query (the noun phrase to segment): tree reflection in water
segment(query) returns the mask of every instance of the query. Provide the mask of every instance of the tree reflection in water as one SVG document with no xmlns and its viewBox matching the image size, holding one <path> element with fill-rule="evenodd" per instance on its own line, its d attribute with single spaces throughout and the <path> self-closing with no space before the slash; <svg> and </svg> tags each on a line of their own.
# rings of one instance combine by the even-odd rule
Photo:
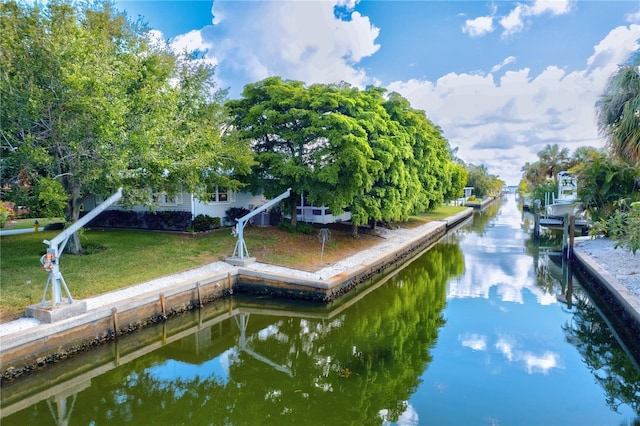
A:
<svg viewBox="0 0 640 426">
<path fill-rule="evenodd" d="M 64 414 L 65 422 L 80 424 L 231 424 L 236 425 L 277 424 L 380 424 L 384 421 L 396 421 L 407 410 L 407 401 L 420 384 L 420 377 L 431 361 L 430 352 L 445 321 L 442 315 L 446 302 L 446 288 L 449 278 L 462 274 L 464 266 L 462 253 L 456 244 L 441 243 L 390 278 L 386 283 L 346 309 L 325 317 L 304 314 L 281 316 L 252 313 L 229 319 L 124 364 L 92 380 L 92 385 L 76 393 L 73 410 Z M 2 420 L 3 425 L 50 424 L 53 417 L 44 400 Z"/>
<path fill-rule="evenodd" d="M 563 259 L 561 254 L 543 254 L 535 269 L 537 285 L 549 292 L 555 292 L 559 300 L 566 304 L 566 309 L 571 315 L 571 320 L 562 326 L 567 342 L 576 347 L 595 379 L 604 388 L 607 405 L 616 412 L 621 404 L 629 405 L 638 416 L 634 424 L 640 424 L 640 368 L 634 361 L 632 355 L 628 354 L 613 334 L 611 326 L 605 322 L 602 315 L 582 287 L 573 285 L 573 277 L 569 262 Z"/>
<path fill-rule="evenodd" d="M 640 370 L 623 348 L 612 335 L 610 327 L 603 321 L 602 317 L 585 293 L 579 287 L 574 294 L 574 309 L 571 321 L 566 323 L 563 327 L 567 340 L 577 348 L 583 359 L 597 381 L 604 389 L 607 403 L 611 409 L 617 412 L 620 404 L 628 404 L 638 416 L 634 424 L 640 424 Z"/>
</svg>

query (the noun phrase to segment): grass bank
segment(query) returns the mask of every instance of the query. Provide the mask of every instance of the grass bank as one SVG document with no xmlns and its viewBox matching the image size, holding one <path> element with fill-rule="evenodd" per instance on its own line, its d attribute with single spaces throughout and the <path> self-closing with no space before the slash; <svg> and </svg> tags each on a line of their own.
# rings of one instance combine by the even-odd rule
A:
<svg viewBox="0 0 640 426">
<path fill-rule="evenodd" d="M 82 243 L 88 254 L 76 256 L 65 253 L 61 258 L 60 269 L 74 299 L 86 298 L 224 259 L 232 254 L 236 240 L 227 229 L 196 236 L 192 235 L 130 230 L 109 230 L 85 229 L 82 233 Z M 380 238 L 368 233 L 362 233 L 359 238 L 353 238 L 348 227 L 331 229 L 331 238 L 325 245 L 323 264 L 319 264 L 322 245 L 317 232 L 308 235 L 288 233 L 276 227 L 247 227 L 244 236 L 250 255 L 261 262 L 309 271 L 314 271 L 377 244 Z M 47 247 L 42 239 L 53 239 L 60 231 L 43 232 L 4 236 L 0 239 L 0 322 L 5 322 L 23 315 L 26 307 L 41 301 L 48 276 L 41 266 L 40 259 Z M 402 227 L 413 227 L 434 220 L 442 219 L 463 211 L 463 207 L 445 206 L 431 213 L 412 217 L 407 223 L 398 224 Z"/>
<path fill-rule="evenodd" d="M 40 227 L 42 228 L 48 225 L 64 223 L 64 218 L 31 218 L 27 219 L 15 219 L 8 222 L 1 230 L 22 229 L 26 229 L 33 228 L 35 220 L 37 220 Z"/>
</svg>

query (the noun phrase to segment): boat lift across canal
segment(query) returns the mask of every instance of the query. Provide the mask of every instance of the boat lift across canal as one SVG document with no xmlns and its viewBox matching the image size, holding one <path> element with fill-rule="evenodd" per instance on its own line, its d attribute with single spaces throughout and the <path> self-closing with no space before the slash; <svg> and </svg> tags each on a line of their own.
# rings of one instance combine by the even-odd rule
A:
<svg viewBox="0 0 640 426">
<path fill-rule="evenodd" d="M 275 205 L 284 199 L 289 197 L 291 192 L 291 188 L 288 188 L 284 193 L 257 208 L 241 218 L 236 219 L 237 223 L 234 228 L 233 235 L 237 236 L 237 240 L 232 257 L 227 257 L 226 262 L 236 266 L 244 266 L 255 261 L 255 258 L 251 258 L 250 256 L 244 240 L 244 228 L 249 221 L 253 217 Z"/>
</svg>

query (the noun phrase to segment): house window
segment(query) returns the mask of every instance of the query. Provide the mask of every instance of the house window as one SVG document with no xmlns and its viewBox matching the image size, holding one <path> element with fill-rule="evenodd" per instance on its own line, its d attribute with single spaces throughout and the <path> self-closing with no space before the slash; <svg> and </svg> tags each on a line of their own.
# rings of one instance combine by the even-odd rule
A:
<svg viewBox="0 0 640 426">
<path fill-rule="evenodd" d="M 183 204 L 183 194 L 181 193 L 176 194 L 174 197 L 170 197 L 164 192 L 155 195 L 155 200 L 158 206 L 177 206 Z"/>
<path fill-rule="evenodd" d="M 217 202 L 224 203 L 234 201 L 234 193 L 225 188 L 216 187 L 212 194 L 211 198 L 210 198 L 209 202 Z"/>
</svg>

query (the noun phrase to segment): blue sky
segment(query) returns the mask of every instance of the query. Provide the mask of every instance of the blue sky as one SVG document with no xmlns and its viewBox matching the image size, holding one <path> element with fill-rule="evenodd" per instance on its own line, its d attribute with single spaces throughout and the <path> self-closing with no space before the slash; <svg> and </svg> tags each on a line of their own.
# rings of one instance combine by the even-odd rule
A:
<svg viewBox="0 0 640 426">
<path fill-rule="evenodd" d="M 400 93 L 442 129 L 452 148 L 458 148 L 458 156 L 467 162 L 486 165 L 490 173 L 497 175 L 509 184 L 518 184 L 524 163 L 538 160 L 537 153 L 548 144 L 557 144 L 572 151 L 581 146 L 603 147 L 604 142 L 597 133 L 594 105 L 605 86 L 609 76 L 636 51 L 640 50 L 640 1 L 395 1 L 322 0 L 318 1 L 166 1 L 117 1 L 116 6 L 134 18 L 140 15 L 160 38 L 178 49 L 198 49 L 207 52 L 204 59 L 216 65 L 218 88 L 228 88 L 231 99 L 239 97 L 245 84 L 274 75 L 311 84 L 345 81 L 359 87 L 374 84 Z"/>
</svg>

